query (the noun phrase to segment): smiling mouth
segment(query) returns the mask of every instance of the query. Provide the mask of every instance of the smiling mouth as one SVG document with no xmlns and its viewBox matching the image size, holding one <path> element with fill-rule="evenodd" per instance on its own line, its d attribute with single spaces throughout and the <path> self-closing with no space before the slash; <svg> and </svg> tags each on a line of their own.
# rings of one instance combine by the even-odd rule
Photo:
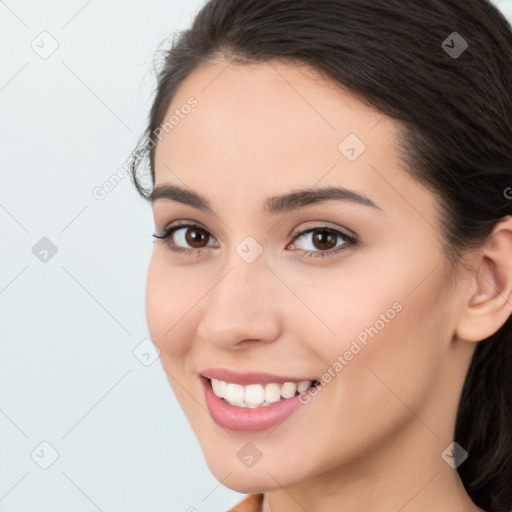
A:
<svg viewBox="0 0 512 512">
<path fill-rule="evenodd" d="M 242 385 L 228 382 L 213 378 L 211 379 L 206 378 L 209 382 L 214 394 L 232 406 L 247 408 L 265 407 L 275 403 L 284 401 L 294 397 L 320 384 L 319 380 L 312 381 L 308 380 L 297 382 L 271 383 Z"/>
</svg>

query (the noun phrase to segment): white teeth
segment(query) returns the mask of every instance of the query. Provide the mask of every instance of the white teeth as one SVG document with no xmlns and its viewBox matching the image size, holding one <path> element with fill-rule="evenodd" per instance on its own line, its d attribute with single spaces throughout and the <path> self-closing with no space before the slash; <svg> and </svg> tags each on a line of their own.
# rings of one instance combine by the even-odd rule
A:
<svg viewBox="0 0 512 512">
<path fill-rule="evenodd" d="M 264 389 L 261 385 L 257 384 L 252 384 L 254 385 L 249 385 L 245 386 L 244 401 L 247 405 L 253 405 L 257 406 L 263 403 L 265 399 Z"/>
<path fill-rule="evenodd" d="M 311 381 L 302 381 L 298 383 L 297 388 L 298 392 L 301 393 L 305 391 L 311 387 Z"/>
<path fill-rule="evenodd" d="M 296 391 L 297 391 L 297 384 L 292 382 L 286 382 L 282 385 L 281 390 L 281 396 L 286 399 L 294 396 Z"/>
<path fill-rule="evenodd" d="M 225 398 L 228 398 L 232 402 L 236 404 L 242 404 L 244 400 L 244 386 L 237 384 L 231 383 L 227 383 L 225 394 Z"/>
<path fill-rule="evenodd" d="M 215 380 L 217 379 L 212 379 L 211 382 L 214 392 L 218 397 L 222 398 L 224 397 L 227 385 L 225 381 Z"/>
<path fill-rule="evenodd" d="M 281 397 L 280 391 L 281 387 L 279 384 L 275 383 L 270 383 L 265 385 L 265 401 L 270 404 L 278 401 L 282 398 Z"/>
<path fill-rule="evenodd" d="M 294 397 L 297 393 L 301 393 L 312 387 L 313 381 L 290 382 L 286 382 L 282 384 L 275 383 L 261 384 L 253 384 L 244 386 L 215 379 L 211 379 L 212 388 L 215 395 L 233 405 L 240 407 L 253 408 L 261 406 L 264 407 L 284 399 L 288 399 Z"/>
</svg>

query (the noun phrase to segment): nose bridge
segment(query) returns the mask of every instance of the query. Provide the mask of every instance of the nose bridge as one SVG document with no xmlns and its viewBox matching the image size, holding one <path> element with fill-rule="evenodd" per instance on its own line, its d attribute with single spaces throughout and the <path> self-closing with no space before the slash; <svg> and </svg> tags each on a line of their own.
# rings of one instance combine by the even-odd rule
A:
<svg viewBox="0 0 512 512">
<path fill-rule="evenodd" d="M 245 339 L 258 340 L 270 340 L 277 336 L 277 331 L 279 327 L 279 312 L 275 305 L 275 295 L 270 295 L 269 290 L 274 287 L 271 282 L 274 276 L 267 267 L 264 258 L 259 257 L 251 263 L 244 261 L 243 257 L 234 254 L 212 284 L 203 304 L 202 314 L 198 327 L 198 335 L 210 343 L 225 347 L 235 344 Z"/>
</svg>

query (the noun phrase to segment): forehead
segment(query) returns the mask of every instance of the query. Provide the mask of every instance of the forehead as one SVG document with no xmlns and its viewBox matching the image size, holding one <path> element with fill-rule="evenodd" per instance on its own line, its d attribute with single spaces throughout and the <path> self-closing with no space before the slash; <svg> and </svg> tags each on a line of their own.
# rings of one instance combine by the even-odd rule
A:
<svg viewBox="0 0 512 512">
<path fill-rule="evenodd" d="M 301 160 L 311 149 L 318 158 L 322 154 L 340 156 L 339 145 L 350 133 L 360 139 L 368 149 L 384 146 L 390 151 L 393 140 L 394 122 L 374 109 L 362 103 L 347 91 L 321 77 L 318 72 L 309 67 L 288 62 L 274 61 L 263 63 L 239 65 L 217 60 L 214 64 L 204 65 L 193 71 L 181 85 L 168 108 L 163 121 L 173 120 L 169 130 L 170 137 L 164 132 L 165 143 L 156 145 L 156 161 L 163 148 L 176 154 L 197 140 L 195 154 L 202 155 L 216 148 L 223 153 L 223 158 L 243 159 L 254 162 L 264 159 L 271 151 L 273 156 L 290 161 Z M 197 103 L 193 110 L 187 106 L 192 97 Z"/>
<path fill-rule="evenodd" d="M 200 67 L 191 73 L 178 89 L 164 117 L 164 123 L 173 117 L 171 127 L 163 131 L 155 150 L 155 183 L 171 183 L 188 186 L 209 196 L 220 207 L 224 201 L 236 200 L 236 197 L 263 198 L 295 188 L 339 186 L 362 191 L 367 195 L 397 201 L 397 195 L 426 194 L 426 190 L 406 174 L 397 155 L 397 138 L 401 128 L 399 123 L 359 100 L 354 95 L 324 78 L 315 70 L 307 66 L 281 61 L 239 65 L 220 60 Z M 191 98 L 195 106 L 189 109 Z"/>
</svg>

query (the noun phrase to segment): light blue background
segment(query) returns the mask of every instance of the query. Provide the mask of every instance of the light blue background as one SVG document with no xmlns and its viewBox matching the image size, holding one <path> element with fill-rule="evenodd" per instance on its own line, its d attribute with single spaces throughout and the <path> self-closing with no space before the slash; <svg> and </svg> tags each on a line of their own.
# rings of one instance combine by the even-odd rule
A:
<svg viewBox="0 0 512 512">
<path fill-rule="evenodd" d="M 145 126 L 154 84 L 153 63 L 156 51 L 173 32 L 186 27 L 203 0 L 152 0 L 135 2 L 84 0 L 40 2 L 0 0 L 0 221 L 1 231 L 0 300 L 0 512 L 184 511 L 220 512 L 237 503 L 244 496 L 221 486 L 208 469 L 198 443 L 172 392 L 158 359 L 147 367 L 134 355 L 135 348 L 148 337 L 144 306 L 145 280 L 152 244 L 153 225 L 150 207 L 137 195 L 128 176 L 100 201 L 92 193 L 123 166 Z M 33 246 L 43 237 L 49 238 L 59 251 L 44 264 L 32 253 Z M 37 465 L 51 462 L 49 448 L 39 444 L 46 440 L 58 453 L 58 458 L 46 470 Z M 41 52 L 58 43 L 57 51 L 44 60 L 31 48 L 32 43 Z M 512 20 L 512 0 L 500 0 L 499 6 Z"/>
</svg>

